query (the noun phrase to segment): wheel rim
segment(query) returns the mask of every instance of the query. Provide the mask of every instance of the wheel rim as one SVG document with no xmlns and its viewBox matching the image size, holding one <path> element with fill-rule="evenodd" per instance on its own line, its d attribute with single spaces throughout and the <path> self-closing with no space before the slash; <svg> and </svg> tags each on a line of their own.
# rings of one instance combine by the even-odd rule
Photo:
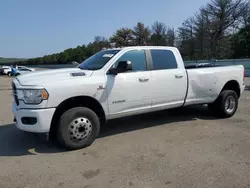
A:
<svg viewBox="0 0 250 188">
<path fill-rule="evenodd" d="M 230 96 L 226 99 L 225 106 L 225 108 L 226 112 L 231 113 L 235 110 L 236 104 L 236 99 L 234 97 Z"/>
<path fill-rule="evenodd" d="M 89 136 L 92 131 L 92 126 L 91 121 L 84 117 L 80 117 L 75 119 L 70 123 L 68 130 L 70 137 L 71 140 L 75 142 L 77 142 L 85 140 Z"/>
</svg>

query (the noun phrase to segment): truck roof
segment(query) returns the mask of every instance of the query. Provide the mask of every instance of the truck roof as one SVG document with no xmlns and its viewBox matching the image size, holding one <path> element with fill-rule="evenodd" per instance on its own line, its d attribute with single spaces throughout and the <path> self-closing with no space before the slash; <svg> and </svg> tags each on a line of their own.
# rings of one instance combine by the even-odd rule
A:
<svg viewBox="0 0 250 188">
<path fill-rule="evenodd" d="M 176 47 L 168 46 L 128 46 L 126 47 L 112 48 L 102 49 L 105 50 L 117 50 L 132 49 L 176 49 Z"/>
</svg>

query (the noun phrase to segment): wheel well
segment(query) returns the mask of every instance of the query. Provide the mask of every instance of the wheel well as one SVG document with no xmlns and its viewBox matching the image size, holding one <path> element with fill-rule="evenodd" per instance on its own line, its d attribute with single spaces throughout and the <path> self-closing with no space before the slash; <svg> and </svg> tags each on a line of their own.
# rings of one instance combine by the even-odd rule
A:
<svg viewBox="0 0 250 188">
<path fill-rule="evenodd" d="M 230 80 L 232 81 L 228 81 L 223 88 L 222 91 L 227 90 L 231 90 L 235 91 L 238 97 L 239 98 L 240 98 L 241 92 L 240 91 L 240 87 L 238 82 L 234 80 Z"/>
<path fill-rule="evenodd" d="M 83 106 L 81 107 L 86 107 L 94 111 L 97 115 L 102 123 L 106 121 L 105 113 L 100 103 L 95 99 L 91 97 L 85 96 L 76 96 L 78 97 L 74 97 L 67 99 L 64 101 L 57 107 L 52 119 L 50 131 L 50 138 L 53 138 L 56 132 L 59 120 L 61 115 L 68 110 L 74 107 L 78 107 Z"/>
</svg>

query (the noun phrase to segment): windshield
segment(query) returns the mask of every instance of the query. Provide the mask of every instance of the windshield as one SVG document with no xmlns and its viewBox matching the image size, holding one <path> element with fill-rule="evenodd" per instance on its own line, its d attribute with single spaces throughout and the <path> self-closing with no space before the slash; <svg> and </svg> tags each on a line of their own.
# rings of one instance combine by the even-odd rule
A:
<svg viewBox="0 0 250 188">
<path fill-rule="evenodd" d="M 104 50 L 106 51 L 101 51 L 95 54 L 81 63 L 79 66 L 80 69 L 89 70 L 97 70 L 101 69 L 105 64 L 117 54 L 120 50 Z"/>
</svg>

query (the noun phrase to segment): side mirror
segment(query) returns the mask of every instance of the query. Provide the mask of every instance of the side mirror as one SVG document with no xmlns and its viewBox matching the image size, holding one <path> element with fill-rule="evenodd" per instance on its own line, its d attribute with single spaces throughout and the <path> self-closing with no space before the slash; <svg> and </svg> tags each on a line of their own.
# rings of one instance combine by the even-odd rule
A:
<svg viewBox="0 0 250 188">
<path fill-rule="evenodd" d="M 127 71 L 132 71 L 132 65 L 131 61 L 121 61 L 119 62 L 117 67 L 119 67 L 121 63 L 121 67 L 124 67 L 124 70 Z"/>
<path fill-rule="evenodd" d="M 118 73 L 117 69 L 115 68 L 111 68 L 107 73 L 107 75 L 117 75 Z"/>
<path fill-rule="evenodd" d="M 108 71 L 108 74 L 111 74 L 116 75 L 123 72 L 130 71 L 132 70 L 132 65 L 131 61 L 120 61 L 117 66 L 116 68 L 113 68 Z"/>
</svg>

